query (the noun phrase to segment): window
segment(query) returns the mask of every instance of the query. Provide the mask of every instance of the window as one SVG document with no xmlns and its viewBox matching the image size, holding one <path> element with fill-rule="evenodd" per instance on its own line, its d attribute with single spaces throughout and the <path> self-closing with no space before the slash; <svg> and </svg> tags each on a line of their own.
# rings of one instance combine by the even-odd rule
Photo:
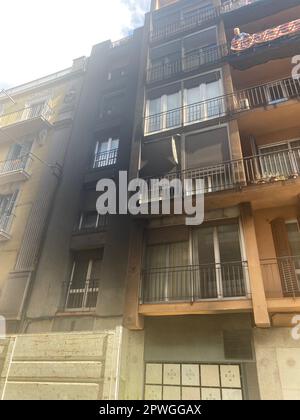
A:
<svg viewBox="0 0 300 420">
<path fill-rule="evenodd" d="M 0 230 L 6 232 L 8 232 L 10 228 L 12 222 L 13 212 L 15 205 L 18 193 L 18 191 L 16 191 L 12 194 L 4 195 L 0 195 Z"/>
<path fill-rule="evenodd" d="M 12 145 L 9 151 L 5 162 L 2 170 L 3 172 L 7 172 L 26 169 L 25 168 L 28 161 L 28 157 L 32 147 L 33 141 L 31 140 L 27 140 L 29 141 L 25 141 L 22 143 L 16 143 Z"/>
<path fill-rule="evenodd" d="M 201 227 L 193 230 L 189 241 L 147 246 L 143 276 L 143 303 L 151 303 L 173 301 L 188 301 L 245 297 L 246 293 L 247 270 L 242 253 L 240 229 L 237 222 L 225 225 Z"/>
<path fill-rule="evenodd" d="M 286 225 L 288 236 L 290 246 L 292 253 L 293 256 L 299 256 L 300 258 L 300 234 L 298 222 L 290 221 L 292 222 L 287 222 Z"/>
<path fill-rule="evenodd" d="M 115 138 L 110 138 L 105 141 L 96 143 L 95 151 L 94 156 L 93 169 L 97 169 L 115 165 L 117 161 L 119 145 L 119 139 Z"/>
<path fill-rule="evenodd" d="M 98 214 L 98 212 L 94 211 L 96 212 L 83 212 L 81 215 L 79 225 L 79 231 L 93 230 L 98 229 L 102 229 L 106 228 L 108 223 L 108 219 L 107 216 L 102 216 Z"/>
<path fill-rule="evenodd" d="M 192 171 L 187 172 L 188 176 L 194 180 L 193 190 L 189 193 L 193 194 L 195 191 L 196 179 L 203 179 L 205 191 L 206 193 L 213 192 L 232 187 L 232 183 L 233 175 L 229 166 L 225 164 L 230 158 L 227 127 L 223 127 L 207 131 L 204 131 L 186 136 L 185 141 L 186 160 L 185 164 L 187 169 Z"/>
<path fill-rule="evenodd" d="M 147 250 L 146 261 L 146 268 L 144 278 L 144 301 L 149 302 L 155 302 L 172 300 L 173 301 L 188 300 L 191 295 L 189 280 L 189 242 L 179 242 L 163 245 L 157 245 L 149 246 Z"/>
<path fill-rule="evenodd" d="M 116 95 L 104 98 L 103 104 L 103 108 L 102 117 L 105 118 L 119 116 L 121 115 L 123 110 L 124 104 L 124 95 L 122 94 L 118 94 L 120 95 Z"/>
<path fill-rule="evenodd" d="M 185 86 L 185 123 L 188 124 L 208 120 L 208 119 L 220 117 L 224 115 L 225 109 L 224 98 L 220 96 L 223 94 L 222 83 L 219 72 L 205 75 L 187 82 Z"/>
<path fill-rule="evenodd" d="M 209 63 L 214 62 L 220 58 L 217 45 L 217 37 L 216 28 L 212 28 L 204 31 L 199 32 L 199 33 L 185 38 L 183 42 L 184 54 L 184 66 L 185 70 L 191 70 L 200 66 L 201 65 Z"/>
<path fill-rule="evenodd" d="M 65 304 L 66 309 L 77 309 L 75 310 L 94 309 L 96 306 L 100 283 L 102 259 L 103 250 L 97 250 L 95 251 L 79 252 L 74 256 L 73 265 L 70 281 L 68 286 L 66 303 Z"/>
<path fill-rule="evenodd" d="M 226 365 L 212 364 L 186 363 L 146 363 L 145 386 L 145 400 L 168 400 L 172 401 L 181 400 L 193 400 L 197 401 L 204 400 L 244 400 L 241 375 L 241 366 L 237 364 Z"/>
<path fill-rule="evenodd" d="M 147 132 L 150 133 L 159 131 L 180 126 L 181 122 L 181 93 L 178 91 L 172 92 L 171 92 L 162 96 L 155 98 L 149 100 L 147 106 L 147 113 L 148 117 Z"/>
<path fill-rule="evenodd" d="M 169 77 L 175 74 L 181 70 L 181 42 L 176 41 L 162 46 L 151 49 L 150 52 L 151 72 L 149 76 L 150 81 L 161 80 Z"/>
<path fill-rule="evenodd" d="M 127 67 L 122 67 L 118 68 L 115 68 L 108 72 L 108 81 L 115 80 L 125 77 L 127 74 Z"/>
<path fill-rule="evenodd" d="M 200 7 L 192 7 L 183 11 L 183 17 L 185 25 L 189 26 L 191 25 L 192 26 L 196 24 L 200 24 L 205 21 L 214 17 L 215 17 L 215 13 L 216 13 L 213 5 L 211 4 L 207 4 Z"/>
<path fill-rule="evenodd" d="M 222 297 L 226 298 L 231 297 L 240 297 L 245 296 L 246 292 L 245 287 L 245 268 L 242 261 L 242 256 L 240 238 L 240 233 L 238 224 L 231 224 L 212 227 L 203 227 L 195 230 L 193 234 L 193 255 L 194 263 L 200 267 L 197 273 L 197 286 L 196 295 L 204 299 Z"/>
</svg>

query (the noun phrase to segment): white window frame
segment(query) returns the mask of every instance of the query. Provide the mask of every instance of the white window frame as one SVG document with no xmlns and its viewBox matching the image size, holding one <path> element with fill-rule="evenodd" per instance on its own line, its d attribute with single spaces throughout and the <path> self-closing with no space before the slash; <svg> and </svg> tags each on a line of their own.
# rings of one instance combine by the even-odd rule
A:
<svg viewBox="0 0 300 420">
<path fill-rule="evenodd" d="M 80 216 L 80 219 L 78 227 L 79 231 L 82 231 L 83 229 L 83 224 L 84 216 L 87 214 L 92 213 L 90 214 L 95 213 L 95 214 L 97 213 L 97 216 L 95 226 L 94 226 L 90 229 L 98 229 L 100 225 L 99 224 L 101 218 L 103 217 L 107 217 L 108 216 L 103 216 L 99 214 L 99 213 L 95 211 L 95 212 L 90 211 L 92 212 L 85 211 L 87 212 L 82 212 Z"/>
<path fill-rule="evenodd" d="M 100 289 L 99 285 L 96 287 L 89 287 L 91 280 L 91 276 L 94 260 L 90 259 L 88 264 L 88 268 L 87 273 L 85 280 L 84 288 L 78 289 L 71 289 L 74 277 L 77 262 L 75 260 L 73 263 L 71 275 L 68 287 L 67 295 L 65 305 L 65 312 L 77 312 L 79 311 L 84 312 L 89 312 L 93 309 L 96 309 L 96 306 L 92 308 L 86 306 L 88 298 L 88 294 L 93 292 L 98 294 Z M 77 308 L 69 308 L 68 305 L 69 299 L 71 295 L 79 295 L 83 293 L 82 302 L 82 306 Z"/>
<path fill-rule="evenodd" d="M 99 169 L 104 168 L 115 165 L 117 161 L 117 157 L 116 155 L 115 162 L 112 164 L 108 164 L 111 159 L 108 155 L 112 152 L 117 151 L 117 155 L 118 155 L 119 148 L 120 144 L 120 140 L 119 138 L 109 137 L 109 138 L 103 141 L 97 141 L 95 147 L 94 156 L 93 169 Z M 102 161 L 105 162 L 101 167 L 97 166 L 97 156 L 101 155 L 102 154 L 107 157 Z M 100 151 L 102 143 L 103 144 L 107 144 L 107 151 L 103 152 Z M 118 141 L 118 147 L 112 149 L 112 145 L 114 141 Z"/>
<path fill-rule="evenodd" d="M 171 130 L 177 128 L 181 126 L 181 118 L 182 98 L 182 94 L 180 89 L 179 91 L 174 93 L 174 94 L 178 94 L 180 104 L 179 107 L 174 109 L 174 113 L 177 109 L 179 113 L 179 124 L 171 127 L 167 127 L 167 125 L 168 113 L 172 111 L 173 110 L 168 110 L 167 101 L 168 103 L 168 97 L 173 95 L 173 94 L 169 95 L 165 94 L 157 98 L 153 99 L 148 99 L 146 105 L 146 113 L 147 123 L 148 125 L 151 118 L 151 117 L 155 117 L 155 115 L 161 116 L 156 118 L 161 118 L 161 121 L 159 125 L 163 128 L 160 129 L 155 131 L 148 131 L 148 126 L 147 128 L 146 135 L 153 135 L 153 134 Z M 150 102 L 157 99 L 160 99 L 161 103 L 161 111 L 157 114 L 150 115 Z"/>
<path fill-rule="evenodd" d="M 221 73 L 220 74 L 220 78 L 218 82 L 220 94 L 214 98 L 207 99 L 207 98 L 197 102 L 195 102 L 195 105 L 199 103 L 203 103 L 203 107 L 205 111 L 203 117 L 203 118 L 189 122 L 189 110 L 191 109 L 188 107 L 194 104 L 189 104 L 187 99 L 188 95 L 188 89 L 184 89 L 183 97 L 184 97 L 184 126 L 188 126 L 196 124 L 199 122 L 205 122 L 225 115 L 225 111 L 224 100 L 222 100 L 224 93 L 223 75 L 221 69 L 217 69 L 206 73 L 203 73 L 199 76 L 217 72 Z M 208 110 L 208 106 L 207 101 L 212 101 L 216 99 L 220 98 L 220 103 L 224 109 L 222 113 L 218 116 L 209 116 Z M 199 92 L 199 96 L 201 96 L 201 89 L 204 84 L 198 85 Z M 209 84 L 205 84 L 206 86 Z"/>
<path fill-rule="evenodd" d="M 243 270 L 244 276 L 245 288 L 246 296 L 236 297 L 231 297 L 227 298 L 223 296 L 222 271 L 222 264 L 220 254 L 220 246 L 218 234 L 218 225 L 212 226 L 213 228 L 214 259 L 215 259 L 216 282 L 217 288 L 218 300 L 226 301 L 227 300 L 234 300 L 249 299 L 251 295 L 250 290 L 250 283 L 249 274 L 247 270 Z M 237 224 L 238 227 L 240 251 L 242 260 L 241 263 L 243 263 L 247 261 L 245 248 L 245 244 L 241 219 L 239 218 L 236 222 L 231 224 Z M 193 245 L 194 236 L 195 229 L 191 231 L 191 241 L 192 264 L 195 264 L 197 258 L 194 254 Z M 205 299 L 205 301 L 214 301 L 217 299 Z"/>
</svg>

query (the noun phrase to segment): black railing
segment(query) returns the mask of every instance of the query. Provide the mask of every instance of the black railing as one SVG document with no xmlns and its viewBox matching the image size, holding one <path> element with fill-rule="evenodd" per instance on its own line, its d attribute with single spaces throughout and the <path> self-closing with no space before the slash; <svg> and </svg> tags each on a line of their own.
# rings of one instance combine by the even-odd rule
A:
<svg viewBox="0 0 300 420">
<path fill-rule="evenodd" d="M 96 308 L 97 301 L 99 290 L 100 280 L 89 280 L 81 284 L 71 283 L 67 285 L 67 293 L 64 308 L 64 310 L 91 310 Z"/>
<path fill-rule="evenodd" d="M 192 180 L 192 186 L 189 186 L 190 190 L 185 189 L 185 194 L 208 193 L 219 192 L 232 189 L 239 189 L 246 186 L 273 183 L 290 179 L 294 179 L 300 176 L 300 148 L 295 148 L 284 151 L 268 153 L 263 152 L 259 155 L 248 157 L 238 160 L 233 160 L 211 166 L 170 173 L 162 176 L 153 176 L 145 179 L 148 186 L 147 191 L 143 192 L 145 194 L 142 201 L 147 202 L 151 195 L 151 200 L 159 200 L 164 197 L 167 197 L 170 190 L 168 185 L 157 188 L 156 181 L 168 180 L 170 182 L 179 179 L 184 187 L 185 180 Z M 182 188 L 178 192 L 174 183 L 171 196 L 175 196 L 178 194 L 183 194 Z M 199 180 L 204 183 L 200 186 Z M 164 193 L 164 188 L 168 190 Z"/>
<path fill-rule="evenodd" d="M 118 149 L 114 149 L 106 152 L 100 152 L 96 154 L 95 153 L 93 164 L 93 169 L 106 168 L 104 167 L 112 166 L 116 165 L 118 154 Z"/>
<path fill-rule="evenodd" d="M 197 11 L 192 15 L 178 20 L 174 22 L 170 23 L 156 24 L 150 35 L 150 42 L 156 42 L 161 41 L 178 34 L 182 32 L 192 30 L 207 24 L 213 21 L 218 17 L 220 12 L 219 8 L 208 6 Z"/>
<path fill-rule="evenodd" d="M 221 13 L 229 13 L 242 7 L 248 6 L 258 2 L 262 0 L 227 0 L 222 2 L 221 11 Z"/>
<path fill-rule="evenodd" d="M 217 300 L 247 297 L 247 292 L 246 281 L 248 273 L 248 267 L 247 262 L 233 262 L 229 263 L 212 264 L 178 267 L 170 267 L 147 269 L 142 272 L 141 303 L 150 303 L 183 302 L 192 302 L 204 300 Z"/>
<path fill-rule="evenodd" d="M 215 20 L 220 14 L 230 13 L 240 8 L 251 5 L 262 0 L 229 0 L 222 3 L 221 7 L 217 7 L 209 6 L 202 8 L 195 12 L 192 16 L 184 17 L 183 18 L 171 23 L 166 22 L 155 25 L 155 26 L 150 35 L 150 41 L 155 42 L 162 41 L 183 32 L 198 28 L 208 24 Z"/>
<path fill-rule="evenodd" d="M 152 83 L 168 79 L 182 72 L 190 72 L 198 69 L 202 67 L 202 66 L 206 66 L 220 62 L 224 57 L 228 55 L 229 51 L 228 45 L 219 45 L 221 46 L 216 45 L 200 48 L 189 53 L 186 53 L 185 57 L 181 58 L 174 58 L 170 57 L 170 62 L 163 64 L 154 64 L 149 67 L 147 74 L 147 79 L 148 83 Z"/>
<path fill-rule="evenodd" d="M 274 106 L 294 98 L 299 98 L 300 94 L 300 79 L 286 78 L 261 85 L 241 90 L 229 95 L 225 95 L 184 106 L 164 112 L 145 117 L 145 135 L 153 134 L 157 132 L 169 130 L 183 126 L 196 123 L 205 122 L 209 120 L 224 118 L 238 113 L 247 111 L 261 107 Z"/>
<path fill-rule="evenodd" d="M 300 297 L 300 256 L 288 256 L 276 259 L 262 260 L 261 263 L 263 278 L 265 283 L 268 287 L 275 288 L 275 286 L 281 283 L 282 290 L 284 297 Z"/>
</svg>

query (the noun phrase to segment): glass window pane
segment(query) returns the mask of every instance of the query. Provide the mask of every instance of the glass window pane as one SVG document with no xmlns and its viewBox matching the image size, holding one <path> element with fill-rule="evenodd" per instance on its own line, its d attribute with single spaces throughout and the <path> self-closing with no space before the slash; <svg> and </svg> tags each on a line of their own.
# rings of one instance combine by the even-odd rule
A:
<svg viewBox="0 0 300 420">
<path fill-rule="evenodd" d="M 147 248 L 146 261 L 146 268 L 150 269 L 166 267 L 167 265 L 167 245 L 156 245 L 154 246 L 150 246 Z"/>
<path fill-rule="evenodd" d="M 206 228 L 201 228 L 195 231 L 194 238 L 194 263 L 199 265 L 206 264 L 215 264 L 214 243 L 213 237 L 214 227 L 208 227 Z"/>
<path fill-rule="evenodd" d="M 296 223 L 288 223 L 286 224 L 288 235 L 290 245 L 293 257 L 294 256 L 300 256 L 300 235 L 298 225 L 298 223 L 294 222 Z"/>
<path fill-rule="evenodd" d="M 100 279 L 102 263 L 102 260 L 98 259 L 100 260 L 93 260 L 92 265 L 91 273 L 90 276 L 90 280 L 98 280 Z"/>
<path fill-rule="evenodd" d="M 228 225 L 218 226 L 218 232 L 219 244 L 221 263 L 232 262 L 240 262 L 242 259 L 241 254 L 239 234 L 239 226 L 236 224 L 232 225 Z"/>
<path fill-rule="evenodd" d="M 71 285 L 71 289 L 83 289 L 85 286 L 86 281 L 87 277 L 89 262 L 88 260 L 78 260 L 75 262 L 75 266 Z"/>
<path fill-rule="evenodd" d="M 97 212 L 92 212 L 94 213 L 84 213 L 82 216 L 82 220 L 81 229 L 91 229 L 96 227 L 97 225 L 97 219 L 98 215 Z"/>
</svg>

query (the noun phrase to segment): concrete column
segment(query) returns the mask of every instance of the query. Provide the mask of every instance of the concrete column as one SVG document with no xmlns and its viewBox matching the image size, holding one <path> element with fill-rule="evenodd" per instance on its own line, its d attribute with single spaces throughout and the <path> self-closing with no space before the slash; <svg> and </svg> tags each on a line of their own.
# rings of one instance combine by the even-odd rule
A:
<svg viewBox="0 0 300 420">
<path fill-rule="evenodd" d="M 252 298 L 255 323 L 257 327 L 266 328 L 271 326 L 267 306 L 260 261 L 256 236 L 255 227 L 252 209 L 250 203 L 242 203 L 240 207 L 246 251 L 247 256 Z"/>
<path fill-rule="evenodd" d="M 144 226 L 144 222 L 136 222 L 132 224 L 129 249 L 128 269 L 126 281 L 124 316 L 123 322 L 124 326 L 130 330 L 142 330 L 144 327 L 143 318 L 139 316 L 138 310 L 139 308 L 139 296 L 142 266 L 143 246 Z"/>
</svg>

